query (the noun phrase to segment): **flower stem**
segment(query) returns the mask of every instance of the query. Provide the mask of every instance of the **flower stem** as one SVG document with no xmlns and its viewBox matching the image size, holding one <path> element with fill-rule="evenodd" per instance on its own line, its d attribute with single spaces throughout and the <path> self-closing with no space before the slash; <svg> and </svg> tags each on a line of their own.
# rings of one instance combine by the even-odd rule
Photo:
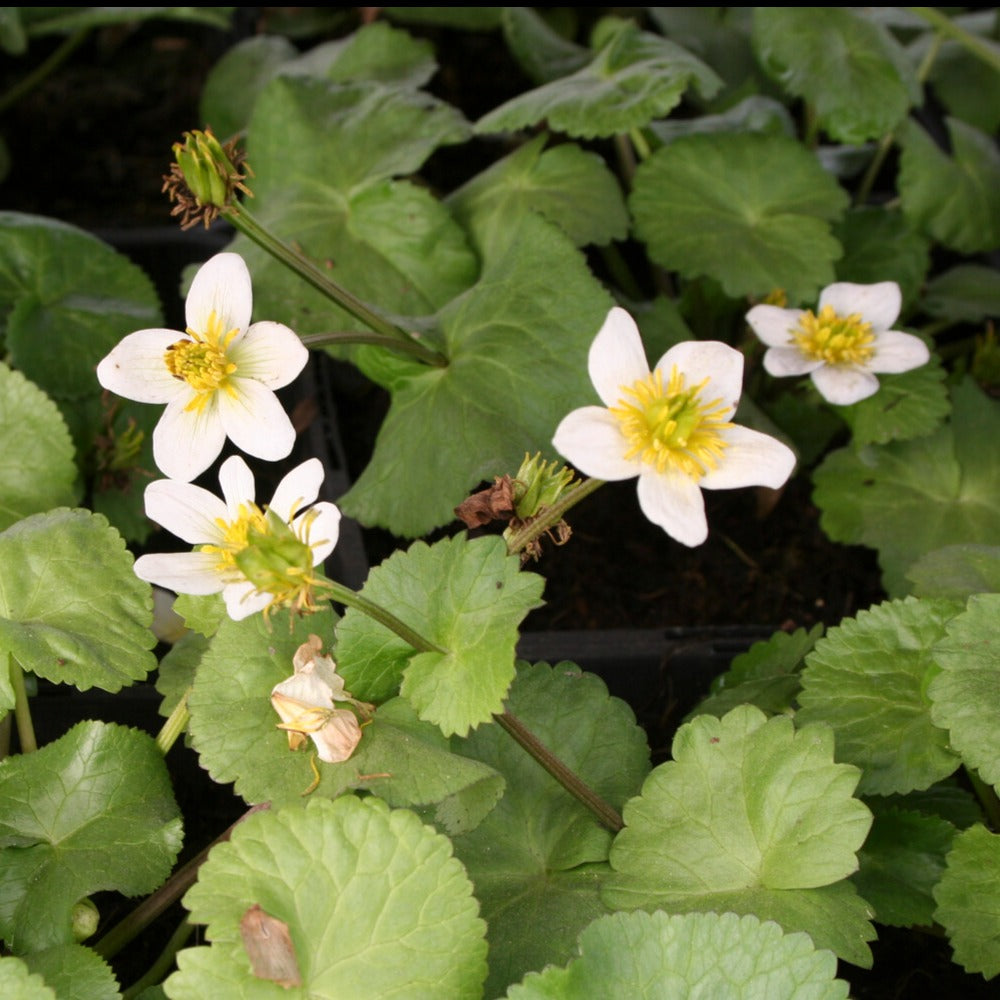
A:
<svg viewBox="0 0 1000 1000">
<path fill-rule="evenodd" d="M 975 792 L 987 816 L 994 831 L 1000 831 L 1000 802 L 993 787 L 982 780 L 976 770 L 967 766 L 965 769 Z"/>
<path fill-rule="evenodd" d="M 907 10 L 931 24 L 937 31 L 962 45 L 975 56 L 988 64 L 995 70 L 1000 71 L 1000 54 L 985 41 L 956 24 L 953 20 L 935 8 L 927 7 L 911 7 L 902 9 Z"/>
<path fill-rule="evenodd" d="M 606 827 L 615 833 L 624 828 L 624 822 L 620 814 L 587 785 L 528 730 L 518 718 L 507 710 L 493 718 L 514 738 L 516 742 L 572 795 L 595 814 Z"/>
<path fill-rule="evenodd" d="M 301 335 L 300 338 L 307 347 L 319 347 L 331 344 L 370 344 L 383 347 L 401 353 L 412 354 L 422 358 L 424 349 L 421 345 L 414 341 L 403 341 L 380 334 L 363 331 L 337 331 L 335 332 Z"/>
<path fill-rule="evenodd" d="M 192 688 L 189 686 L 165 722 L 156 738 L 156 745 L 165 757 L 179 736 L 184 732 L 190 717 L 190 713 L 188 709 L 188 699 Z"/>
<path fill-rule="evenodd" d="M 334 601 L 362 612 L 396 634 L 419 652 L 438 652 L 446 655 L 448 651 L 427 639 L 383 608 L 347 587 L 332 581 L 324 581 L 324 591 Z"/>
<path fill-rule="evenodd" d="M 181 949 L 194 931 L 194 925 L 186 918 L 180 922 L 163 950 L 154 963 L 142 977 L 122 992 L 122 1000 L 131 1000 L 141 995 L 144 990 L 158 984 L 163 980 L 174 964 L 177 951 Z"/>
<path fill-rule="evenodd" d="M 23 670 L 20 664 L 12 655 L 8 654 L 9 670 L 9 675 L 15 698 L 14 714 L 17 727 L 20 746 L 22 753 L 34 752 L 37 748 L 37 743 L 34 731 L 26 689 Z"/>
<path fill-rule="evenodd" d="M 590 478 L 581 481 L 550 506 L 543 509 L 539 515 L 527 525 L 512 535 L 508 540 L 508 552 L 514 554 L 523 550 L 529 544 L 559 523 L 567 511 L 604 484 L 603 480 Z"/>
<path fill-rule="evenodd" d="M 445 367 L 448 361 L 443 355 L 421 343 L 415 334 L 409 333 L 387 320 L 334 281 L 310 260 L 277 237 L 255 219 L 245 206 L 225 208 L 222 214 L 234 227 L 296 273 L 315 289 L 339 305 L 384 338 L 383 345 L 415 355 L 428 364 L 438 367 Z"/>
<path fill-rule="evenodd" d="M 195 881 L 200 867 L 213 847 L 228 840 L 236 827 L 255 812 L 271 808 L 267 802 L 252 807 L 214 841 L 172 875 L 165 884 L 144 900 L 127 916 L 103 936 L 94 946 L 94 951 L 106 960 L 110 959 L 143 931 L 162 913 L 181 897 Z"/>
</svg>

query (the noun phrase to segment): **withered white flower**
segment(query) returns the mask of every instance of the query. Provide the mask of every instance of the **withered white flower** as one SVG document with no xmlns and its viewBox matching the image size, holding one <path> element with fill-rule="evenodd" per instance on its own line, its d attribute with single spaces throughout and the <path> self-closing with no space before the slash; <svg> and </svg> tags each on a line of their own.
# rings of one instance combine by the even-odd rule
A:
<svg viewBox="0 0 1000 1000">
<path fill-rule="evenodd" d="M 890 329 L 899 315 L 902 301 L 899 286 L 893 281 L 868 285 L 840 282 L 826 287 L 821 294 L 817 313 L 807 310 L 781 308 L 773 305 L 757 305 L 748 312 L 746 319 L 760 340 L 768 346 L 764 359 L 764 368 L 775 377 L 809 374 L 816 388 L 827 401 L 836 405 L 850 405 L 872 395 L 880 388 L 876 373 L 901 373 L 923 365 L 929 360 L 929 349 L 917 336 Z"/>
<path fill-rule="evenodd" d="M 644 515 L 681 543 L 694 547 L 706 539 L 708 530 L 701 489 L 727 489 L 762 484 L 776 489 L 786 481 L 796 463 L 793 451 L 772 437 L 730 422 L 742 392 L 743 355 L 720 342 L 691 341 L 672 346 L 650 372 L 637 326 L 626 310 L 616 307 L 610 311 L 589 352 L 588 367 L 591 379 L 605 407 L 589 406 L 572 411 L 560 422 L 552 442 L 561 455 L 587 476 L 605 480 L 621 480 L 637 476 L 639 502 Z"/>
<path fill-rule="evenodd" d="M 280 460 L 291 452 L 296 432 L 274 391 L 291 383 L 308 361 L 308 350 L 292 330 L 277 322 L 250 323 L 252 311 L 251 279 L 245 261 L 237 254 L 221 252 L 198 270 L 186 300 L 186 332 L 158 328 L 141 330 L 128 335 L 98 364 L 97 377 L 102 386 L 122 396 L 140 402 L 167 404 L 153 435 L 153 453 L 159 469 L 171 479 L 190 482 L 217 459 L 228 436 L 245 453 L 267 460 Z"/>
<path fill-rule="evenodd" d="M 180 593 L 197 594 L 222 593 L 230 617 L 238 620 L 276 605 L 298 608 L 309 607 L 316 580 L 310 571 L 332 552 L 339 537 L 340 509 L 326 501 L 315 504 L 324 475 L 321 461 L 315 457 L 296 467 L 280 481 L 266 513 L 256 505 L 254 475 L 241 457 L 232 455 L 219 469 L 223 500 L 201 487 L 173 480 L 157 480 L 145 490 L 145 508 L 149 517 L 197 549 L 191 552 L 142 555 L 135 563 L 135 573 L 142 579 Z"/>
<path fill-rule="evenodd" d="M 282 720 L 278 727 L 288 732 L 289 747 L 296 750 L 303 745 L 307 736 L 313 740 L 320 760 L 330 763 L 342 762 L 350 757 L 362 736 L 361 724 L 355 711 L 349 708 L 337 708 L 336 703 L 352 703 L 366 719 L 373 707 L 355 699 L 345 690 L 343 678 L 336 673 L 336 665 L 332 658 L 321 655 L 322 643 L 319 637 L 311 635 L 308 641 L 300 646 L 293 658 L 294 674 L 271 689 L 271 704 Z"/>
</svg>

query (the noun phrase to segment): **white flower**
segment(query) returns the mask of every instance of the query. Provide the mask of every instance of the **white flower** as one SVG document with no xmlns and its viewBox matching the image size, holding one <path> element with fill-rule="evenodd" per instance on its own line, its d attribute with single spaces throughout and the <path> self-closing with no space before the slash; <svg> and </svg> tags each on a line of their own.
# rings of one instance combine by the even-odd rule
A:
<svg viewBox="0 0 1000 1000">
<path fill-rule="evenodd" d="M 742 389 L 743 354 L 719 342 L 686 341 L 671 348 L 650 373 L 638 329 L 628 312 L 616 307 L 609 312 L 589 351 L 588 368 L 595 389 L 606 407 L 588 406 L 571 412 L 559 423 L 553 442 L 556 449 L 585 475 L 604 480 L 621 480 L 638 476 L 638 498 L 645 516 L 688 547 L 703 543 L 708 532 L 701 490 L 761 485 L 777 488 L 788 479 L 796 460 L 790 448 L 768 436 L 728 421 L 736 409 Z"/>
<path fill-rule="evenodd" d="M 201 595 L 222 592 L 230 618 L 238 620 L 273 606 L 310 607 L 316 578 L 310 571 L 333 551 L 339 535 L 340 510 L 330 502 L 315 503 L 323 477 L 322 463 L 314 457 L 289 472 L 279 484 L 266 513 L 255 504 L 254 477 L 243 459 L 234 455 L 221 464 L 220 479 L 224 501 L 199 486 L 170 479 L 152 482 L 145 491 L 145 508 L 149 517 L 197 549 L 193 552 L 143 555 L 135 563 L 135 573 L 142 579 L 180 593 Z"/>
<path fill-rule="evenodd" d="M 293 659 L 294 674 L 271 689 L 271 702 L 282 721 L 278 727 L 288 732 L 289 746 L 293 749 L 301 748 L 307 735 L 314 741 L 320 759 L 331 764 L 349 759 L 361 738 L 361 725 L 355 712 L 347 708 L 335 708 L 336 702 L 354 704 L 365 718 L 371 713 L 373 707 L 354 698 L 344 689 L 344 680 L 336 671 L 336 665 L 332 658 L 320 655 L 322 644 L 318 636 L 311 635 L 308 641 L 300 646 Z"/>
<path fill-rule="evenodd" d="M 753 307 L 746 316 L 747 321 L 761 341 L 768 345 L 764 358 L 764 368 L 775 377 L 810 374 L 815 387 L 829 403 L 847 406 L 873 395 L 880 387 L 874 373 L 900 373 L 921 366 L 929 360 L 929 349 L 918 337 L 891 329 L 901 310 L 901 292 L 895 281 L 870 285 L 836 283 L 826 287 L 820 295 L 818 315 L 809 310 L 787 309 L 765 304 Z"/>
<path fill-rule="evenodd" d="M 295 431 L 274 392 L 294 380 L 308 361 L 308 350 L 290 328 L 275 322 L 250 323 L 252 308 L 251 280 L 246 264 L 238 254 L 222 253 L 209 260 L 196 274 L 186 300 L 186 333 L 163 329 L 142 329 L 125 337 L 96 368 L 100 385 L 126 398 L 142 402 L 167 404 L 153 435 L 154 460 L 165 475 L 173 479 L 190 482 L 219 456 L 227 436 L 244 452 L 269 461 L 286 457 L 294 445 Z"/>
</svg>

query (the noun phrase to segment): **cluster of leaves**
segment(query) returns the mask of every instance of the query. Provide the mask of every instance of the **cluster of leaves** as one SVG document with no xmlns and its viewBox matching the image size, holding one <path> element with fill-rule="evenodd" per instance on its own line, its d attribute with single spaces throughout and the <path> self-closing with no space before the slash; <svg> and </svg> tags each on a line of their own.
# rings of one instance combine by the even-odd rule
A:
<svg viewBox="0 0 1000 1000">
<path fill-rule="evenodd" d="M 128 331 L 162 324 L 149 279 L 97 240 L 56 221 L 3 213 L 0 252 L 0 565 L 18 568 L 0 581 L 0 713 L 19 703 L 12 664 L 53 682 L 114 692 L 158 669 L 164 716 L 187 699 L 190 742 L 206 771 L 249 804 L 265 804 L 212 853 L 185 902 L 206 943 L 179 953 L 176 972 L 148 996 L 368 995 L 372 996 L 648 997 L 693 988 L 791 999 L 847 996 L 835 960 L 869 966 L 875 926 L 943 925 L 962 967 L 989 977 L 1000 973 L 1000 851 L 996 823 L 954 778 L 964 768 L 989 803 L 1000 787 L 998 605 L 1000 577 L 996 458 L 982 447 L 1000 428 L 988 374 L 996 342 L 972 337 L 997 309 L 995 275 L 984 255 L 1000 246 L 999 159 L 988 137 L 1000 120 L 994 11 L 929 20 L 891 8 L 654 8 L 647 26 L 603 17 L 585 40 L 532 8 L 384 8 L 392 19 L 461 19 L 462 28 L 500 33 L 530 86 L 474 122 L 426 89 L 437 68 L 431 44 L 382 20 L 305 52 L 283 36 L 255 36 L 222 58 L 204 92 L 203 114 L 221 137 L 245 129 L 257 217 L 362 298 L 416 331 L 449 362 L 437 369 L 370 345 L 338 350 L 392 395 L 370 466 L 341 503 L 357 519 L 414 537 L 444 523 L 469 488 L 518 466 L 525 451 L 547 452 L 557 420 L 592 397 L 584 358 L 593 335 L 616 298 L 636 312 L 651 355 L 691 335 L 731 341 L 756 358 L 742 321 L 747 305 L 779 290 L 806 307 L 831 280 L 899 282 L 908 326 L 922 321 L 939 349 L 929 367 L 885 379 L 877 397 L 833 412 L 806 388 L 769 386 L 751 364 L 753 419 L 784 431 L 815 471 L 816 495 L 830 537 L 877 548 L 891 599 L 826 634 L 779 634 L 739 659 L 674 738 L 671 760 L 654 768 L 630 708 L 573 665 L 515 662 L 517 631 L 544 588 L 495 537 L 417 541 L 373 570 L 363 591 L 439 648 L 418 652 L 360 612 L 230 622 L 216 600 L 180 601 L 189 632 L 156 664 L 149 588 L 134 577 L 124 541 L 145 538 L 135 474 L 150 456 L 115 464 L 150 408 L 103 410 L 92 367 Z M 75 943 L 76 904 L 97 891 L 148 894 L 166 879 L 180 850 L 180 820 L 161 753 L 145 734 L 92 721 L 0 766 L 0 935 L 16 957 L 0 958 L 4 996 L 117 997 L 118 984 L 97 950 Z M 378 706 L 354 757 L 319 770 L 279 732 L 267 697 L 310 632 L 323 634 L 353 695 Z M 250 262 L 258 311 L 311 335 L 359 325 L 242 237 L 232 244 Z M 513 743 L 493 718 L 513 715 L 625 819 L 611 832 Z M 253 966 L 245 916 L 256 907 L 288 932 L 288 991 Z M 463 144 L 501 149 L 488 168 L 436 196 L 420 178 L 439 150 Z M 941 135 L 916 115 L 930 90 L 947 115 Z"/>
</svg>

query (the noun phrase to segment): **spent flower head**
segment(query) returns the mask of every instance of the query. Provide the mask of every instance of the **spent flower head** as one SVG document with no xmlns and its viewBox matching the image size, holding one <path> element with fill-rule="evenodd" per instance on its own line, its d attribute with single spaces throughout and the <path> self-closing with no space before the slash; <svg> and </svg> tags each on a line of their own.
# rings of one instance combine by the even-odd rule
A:
<svg viewBox="0 0 1000 1000">
<path fill-rule="evenodd" d="M 901 311 L 901 292 L 895 281 L 864 285 L 843 282 L 830 285 L 821 292 L 817 311 L 783 308 L 766 304 L 754 306 L 745 318 L 760 340 L 768 346 L 764 359 L 764 368 L 775 377 L 809 374 L 816 388 L 827 401 L 836 405 L 849 405 L 873 395 L 880 388 L 876 373 L 901 373 L 920 366 L 929 361 L 929 349 L 917 336 L 890 329 Z"/>
<path fill-rule="evenodd" d="M 218 457 L 228 436 L 244 452 L 269 461 L 288 456 L 295 440 L 295 429 L 273 391 L 293 382 L 308 361 L 308 350 L 290 328 L 275 322 L 250 323 L 252 311 L 251 279 L 245 261 L 237 254 L 221 252 L 198 270 L 186 299 L 186 332 L 150 328 L 127 335 L 100 363 L 96 372 L 101 385 L 127 398 L 142 402 L 167 404 L 153 435 L 153 454 L 159 469 L 172 479 L 191 481 Z"/>
<path fill-rule="evenodd" d="M 573 411 L 560 422 L 553 440 L 555 448 L 582 473 L 603 480 L 622 480 L 638 476 L 638 498 L 644 515 L 681 543 L 694 547 L 706 539 L 708 530 L 701 490 L 761 485 L 777 488 L 784 484 L 796 463 L 792 450 L 772 437 L 731 422 L 742 390 L 743 355 L 720 342 L 689 341 L 671 347 L 650 372 L 637 326 L 625 309 L 612 308 L 590 349 L 588 364 L 591 380 L 605 406 L 588 406 Z"/>
<path fill-rule="evenodd" d="M 173 480 L 157 480 L 145 490 L 145 505 L 148 516 L 197 549 L 191 552 L 143 555 L 134 563 L 138 577 L 176 592 L 200 595 L 222 592 L 230 618 L 237 620 L 278 607 L 288 607 L 296 611 L 312 611 L 323 579 L 312 570 L 334 550 L 339 534 L 340 510 L 328 502 L 315 503 L 323 477 L 322 463 L 315 457 L 301 464 L 282 478 L 268 507 L 263 510 L 256 504 L 254 477 L 243 459 L 235 455 L 224 462 L 219 472 L 223 499 L 198 486 Z"/>
</svg>

